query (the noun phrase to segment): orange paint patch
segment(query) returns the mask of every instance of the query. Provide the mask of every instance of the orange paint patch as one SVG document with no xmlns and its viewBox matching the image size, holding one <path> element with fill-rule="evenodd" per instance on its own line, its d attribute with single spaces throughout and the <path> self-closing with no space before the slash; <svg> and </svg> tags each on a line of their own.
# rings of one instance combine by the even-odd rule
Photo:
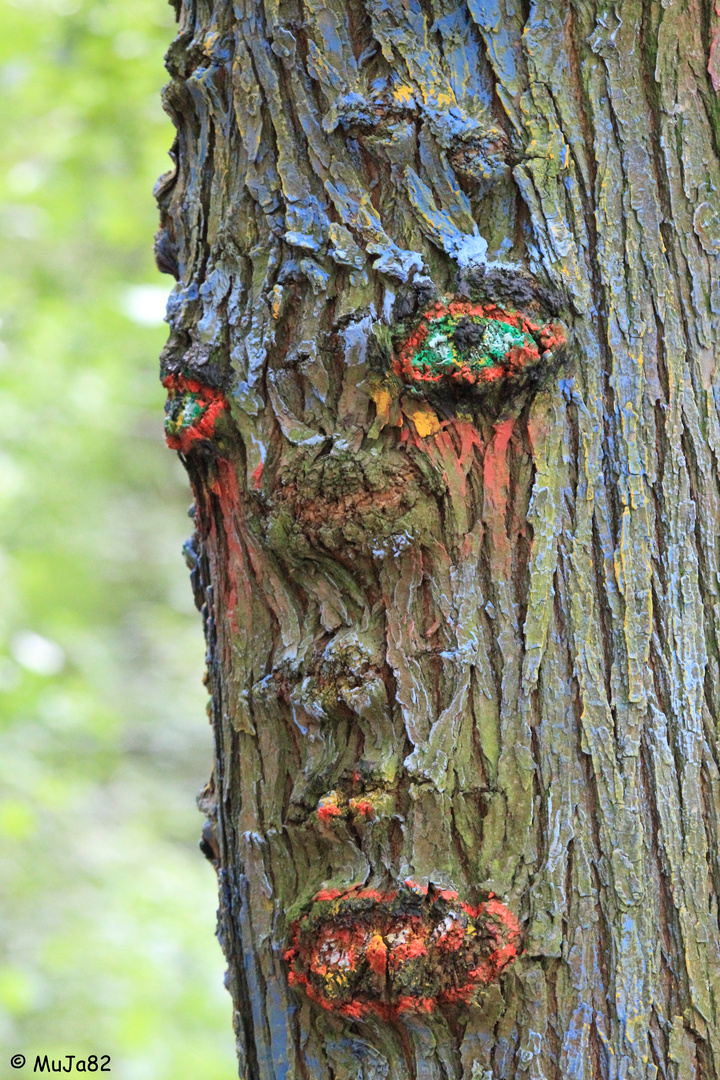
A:
<svg viewBox="0 0 720 1080">
<path fill-rule="evenodd" d="M 320 804 L 317 811 L 318 818 L 323 821 L 327 822 L 333 818 L 341 816 L 342 812 L 338 805 L 332 802 L 326 802 Z"/>
<path fill-rule="evenodd" d="M 368 818 L 371 818 L 375 816 L 375 811 L 372 803 L 367 799 L 359 799 L 357 800 L 351 800 L 350 805 L 352 810 L 356 813 Z"/>
<path fill-rule="evenodd" d="M 387 970 L 387 960 L 388 948 L 380 934 L 374 934 L 366 948 L 365 953 L 371 970 L 376 974 L 385 975 Z"/>
</svg>

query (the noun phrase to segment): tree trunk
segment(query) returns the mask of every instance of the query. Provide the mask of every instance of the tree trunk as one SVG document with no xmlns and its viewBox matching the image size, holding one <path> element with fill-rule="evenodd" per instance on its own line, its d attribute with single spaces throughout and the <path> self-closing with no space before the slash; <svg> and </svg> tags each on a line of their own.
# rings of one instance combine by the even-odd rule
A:
<svg viewBox="0 0 720 1080">
<path fill-rule="evenodd" d="M 220 872 L 219 935 L 229 964 L 241 1077 L 251 1080 L 481 1080 L 493 1078 L 720 1078 L 719 832 L 720 435 L 716 351 L 720 333 L 720 111 L 712 37 L 720 20 L 708 0 L 176 0 L 180 31 L 168 54 L 167 107 L 178 129 L 174 170 L 159 182 L 158 264 L 179 278 L 169 306 L 170 338 L 163 356 L 169 444 L 182 453 L 194 489 L 196 532 L 186 549 L 206 634 L 216 768 L 200 803 L 210 818 L 203 845 Z"/>
</svg>

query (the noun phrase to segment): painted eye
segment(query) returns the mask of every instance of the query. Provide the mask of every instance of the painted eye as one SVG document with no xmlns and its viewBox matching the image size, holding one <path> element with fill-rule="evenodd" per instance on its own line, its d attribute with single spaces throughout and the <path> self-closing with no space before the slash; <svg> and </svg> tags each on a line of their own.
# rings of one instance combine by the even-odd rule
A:
<svg viewBox="0 0 720 1080">
<path fill-rule="evenodd" d="M 168 375 L 163 381 L 163 386 L 168 390 L 168 398 L 165 407 L 165 424 L 166 440 L 169 447 L 187 453 L 194 443 L 211 438 L 215 431 L 216 421 L 227 407 L 227 402 L 221 392 L 180 375 Z"/>
<path fill-rule="evenodd" d="M 425 311 L 411 333 L 396 352 L 393 361 L 393 372 L 406 383 L 418 387 L 471 387 L 481 390 L 499 382 L 506 384 L 524 384 L 527 375 L 545 365 L 565 342 L 564 330 L 557 324 L 540 325 L 521 312 L 502 308 L 493 303 L 483 304 L 447 300 L 433 305 Z"/>
</svg>

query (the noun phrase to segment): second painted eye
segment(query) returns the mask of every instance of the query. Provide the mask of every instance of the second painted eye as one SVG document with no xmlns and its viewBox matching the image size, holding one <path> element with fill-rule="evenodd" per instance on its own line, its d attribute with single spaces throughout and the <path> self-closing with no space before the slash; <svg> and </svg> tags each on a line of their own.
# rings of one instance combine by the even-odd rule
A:
<svg viewBox="0 0 720 1080">
<path fill-rule="evenodd" d="M 520 312 L 502 309 L 495 304 L 467 303 L 452 300 L 436 303 L 425 312 L 416 328 L 402 345 L 393 362 L 394 373 L 411 385 L 480 386 L 503 380 L 511 380 L 551 359 L 554 352 L 566 342 L 561 326 L 555 324 L 539 325 Z"/>
<path fill-rule="evenodd" d="M 226 408 L 226 400 L 221 392 L 181 375 L 167 375 L 162 383 L 169 393 L 165 408 L 165 422 L 166 442 L 170 448 L 187 453 L 195 442 L 213 437 L 216 421 Z"/>
</svg>

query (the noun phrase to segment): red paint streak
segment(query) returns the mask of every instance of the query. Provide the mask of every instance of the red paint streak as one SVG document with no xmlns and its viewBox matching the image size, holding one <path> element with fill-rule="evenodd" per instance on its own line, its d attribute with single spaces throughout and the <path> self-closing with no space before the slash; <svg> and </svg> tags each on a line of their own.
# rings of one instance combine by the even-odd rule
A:
<svg viewBox="0 0 720 1080">
<path fill-rule="evenodd" d="M 371 889 L 365 889 L 352 894 L 353 896 L 359 899 L 371 899 L 378 903 L 392 902 L 397 897 L 397 892 L 381 893 L 377 890 Z"/>
<path fill-rule="evenodd" d="M 717 93 L 720 89 L 720 2 L 716 2 L 714 6 L 714 20 L 715 25 L 711 32 L 711 37 L 707 70 L 710 76 L 713 89 Z"/>
<path fill-rule="evenodd" d="M 511 418 L 502 422 L 496 426 L 494 436 L 486 450 L 484 462 L 483 478 L 486 502 L 497 507 L 503 507 L 506 501 L 509 478 L 509 469 L 507 459 L 507 448 L 516 422 Z"/>
<path fill-rule="evenodd" d="M 252 474 L 252 480 L 254 489 L 256 490 L 260 489 L 262 476 L 264 468 L 264 462 L 261 461 L 254 470 Z"/>
<path fill-rule="evenodd" d="M 241 498 L 236 473 L 231 463 L 227 458 L 219 457 L 216 462 L 217 474 L 210 484 L 210 489 L 217 498 L 222 514 L 226 544 L 228 549 L 227 569 L 228 591 L 224 598 L 225 610 L 233 633 L 239 633 L 236 616 L 239 589 L 244 592 L 247 610 L 251 610 L 251 588 L 246 566 L 245 554 L 238 532 L 238 527 L 241 521 Z"/>
<path fill-rule="evenodd" d="M 201 416 L 190 426 L 176 434 L 166 434 L 166 443 L 172 449 L 187 453 L 195 442 L 212 438 L 218 418 L 227 407 L 227 400 L 221 392 L 181 375 L 168 375 L 162 380 L 162 384 L 168 391 L 170 400 L 180 395 L 192 394 L 197 400 L 198 405 L 204 410 Z"/>
<path fill-rule="evenodd" d="M 318 902 L 323 902 L 332 901 L 344 894 L 340 889 L 331 889 L 329 890 L 321 890 L 316 894 L 315 901 Z"/>
<path fill-rule="evenodd" d="M 516 917 L 494 897 L 474 907 L 459 901 L 455 890 L 431 890 L 411 882 L 412 891 L 382 893 L 377 890 L 324 890 L 318 893 L 308 914 L 294 923 L 291 929 L 291 946 L 284 955 L 290 967 L 289 984 L 302 988 L 310 999 L 325 1009 L 355 1020 L 373 1016 L 390 1022 L 407 1013 L 424 1013 L 470 1001 L 478 989 L 496 980 L 517 955 L 520 930 Z"/>
</svg>

